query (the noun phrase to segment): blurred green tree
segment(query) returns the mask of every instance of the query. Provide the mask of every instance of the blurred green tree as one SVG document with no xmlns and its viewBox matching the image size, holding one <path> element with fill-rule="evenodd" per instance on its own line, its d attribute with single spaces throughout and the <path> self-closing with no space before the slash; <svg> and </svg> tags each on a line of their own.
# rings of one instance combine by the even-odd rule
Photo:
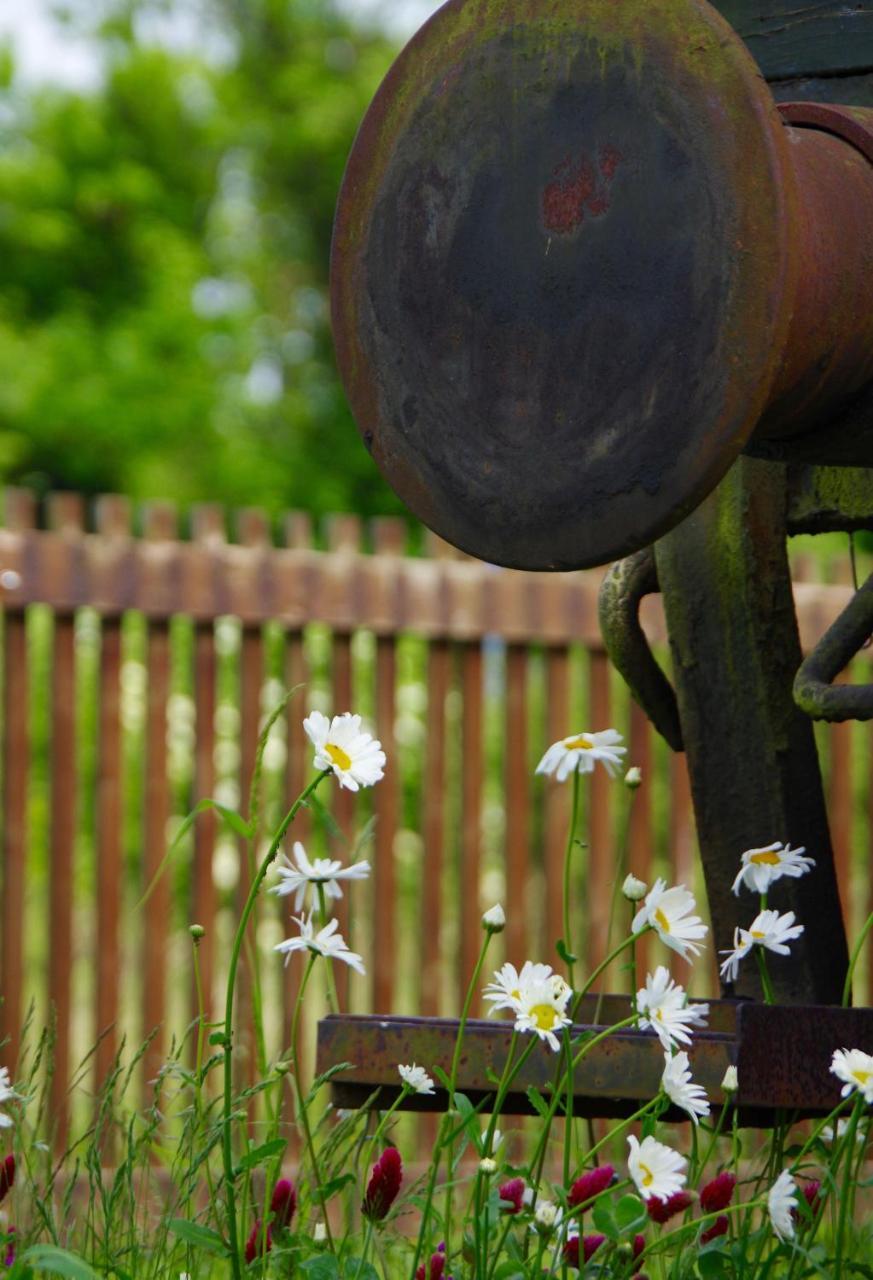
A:
<svg viewBox="0 0 873 1280">
<path fill-rule="evenodd" d="M 6 481 L 173 499 L 372 513 L 400 509 L 359 442 L 335 371 L 328 324 L 327 269 L 334 201 L 356 126 L 394 51 L 379 33 L 357 31 L 324 0 L 108 0 L 101 9 L 89 0 L 62 15 L 69 24 L 87 24 L 106 71 L 94 92 L 21 85 L 7 59 L 0 80 L 0 474 Z M 196 22 L 203 35 L 202 54 L 149 37 L 148 18 L 159 15 L 167 32 Z"/>
</svg>

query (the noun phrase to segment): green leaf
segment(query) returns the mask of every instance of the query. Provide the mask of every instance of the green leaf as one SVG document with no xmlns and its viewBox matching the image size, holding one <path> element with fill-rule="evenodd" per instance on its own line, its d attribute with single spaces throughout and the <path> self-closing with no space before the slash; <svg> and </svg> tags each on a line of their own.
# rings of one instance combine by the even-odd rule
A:
<svg viewBox="0 0 873 1280">
<path fill-rule="evenodd" d="M 284 1151 L 287 1145 L 287 1140 L 282 1138 L 276 1138 L 252 1149 L 242 1157 L 239 1163 L 239 1171 L 243 1172 L 254 1168 Z"/>
<path fill-rule="evenodd" d="M 216 1232 L 202 1225 L 183 1219 L 173 1219 L 168 1224 L 169 1230 L 187 1243 L 205 1250 L 213 1254 L 226 1255 L 227 1250 L 221 1236 Z"/>
<path fill-rule="evenodd" d="M 702 1280 L 726 1280 L 732 1273 L 729 1257 L 719 1244 L 715 1249 L 704 1246 L 698 1254 L 696 1261 L 697 1271 Z"/>
<path fill-rule="evenodd" d="M 592 1215 L 597 1230 L 613 1241 L 618 1241 L 622 1235 L 611 1208 L 605 1201 L 601 1200 L 595 1204 Z"/>
<path fill-rule="evenodd" d="M 548 1116 L 549 1110 L 549 1106 L 536 1086 L 530 1085 L 526 1091 L 527 1096 L 532 1105 L 539 1115 L 544 1118 Z"/>
<path fill-rule="evenodd" d="M 434 1074 L 440 1083 L 447 1092 L 451 1093 L 451 1084 L 450 1079 L 446 1072 L 438 1065 L 435 1064 L 432 1069 Z"/>
<path fill-rule="evenodd" d="M 556 950 L 561 960 L 568 965 L 575 963 L 579 959 L 576 955 L 569 951 L 563 939 L 558 939 L 556 943 Z"/>
<path fill-rule="evenodd" d="M 30 1264 L 36 1271 L 45 1271 L 75 1280 L 100 1280 L 98 1273 L 92 1269 L 90 1265 L 77 1256 L 63 1249 L 50 1245 L 34 1245 L 23 1254 L 21 1260 L 22 1264 Z"/>
<path fill-rule="evenodd" d="M 494 1273 L 494 1280 L 524 1280 L 524 1273 L 520 1270 L 517 1262 L 509 1260 L 498 1266 Z"/>
<path fill-rule="evenodd" d="M 648 1214 L 644 1204 L 640 1198 L 632 1194 L 628 1194 L 623 1196 L 615 1207 L 615 1219 L 620 1231 L 626 1234 L 636 1233 L 648 1222 Z"/>
<path fill-rule="evenodd" d="M 224 1031 L 216 1031 L 211 1033 L 208 1039 L 208 1043 L 211 1045 L 225 1046 L 227 1042 L 227 1038 Z"/>
<path fill-rule="evenodd" d="M 343 1274 L 344 1280 L 379 1280 L 378 1273 L 372 1264 L 368 1262 L 363 1262 L 359 1259 L 355 1258 L 349 1258 L 344 1267 Z"/>
<path fill-rule="evenodd" d="M 323 1254 L 311 1258 L 301 1264 L 297 1270 L 309 1280 L 339 1280 L 339 1269 L 336 1257 L 331 1254 Z"/>
<path fill-rule="evenodd" d="M 224 821 L 237 835 L 246 840 L 251 839 L 253 833 L 248 823 L 236 812 L 221 805 L 213 799 L 207 798 L 200 801 L 181 823 L 175 837 L 163 857 L 152 879 L 141 898 L 137 903 L 135 909 L 140 909 L 147 903 L 172 856 L 201 813 L 212 810 L 218 813 Z"/>
<path fill-rule="evenodd" d="M 313 791 L 306 801 L 307 806 L 312 809 L 329 836 L 333 839 L 344 840 L 344 834 L 329 810 Z"/>
<path fill-rule="evenodd" d="M 348 1172 L 332 1178 L 320 1188 L 319 1200 L 324 1203 L 346 1186 L 356 1181 L 355 1173 Z"/>
</svg>

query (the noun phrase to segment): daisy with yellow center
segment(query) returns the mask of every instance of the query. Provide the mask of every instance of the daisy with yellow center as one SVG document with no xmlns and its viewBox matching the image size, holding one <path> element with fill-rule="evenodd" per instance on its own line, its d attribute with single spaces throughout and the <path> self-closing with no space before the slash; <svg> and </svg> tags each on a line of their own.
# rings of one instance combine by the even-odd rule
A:
<svg viewBox="0 0 873 1280">
<path fill-rule="evenodd" d="M 373 785 L 383 777 L 386 758 L 379 741 L 361 729 L 362 717 L 348 713 L 336 716 L 330 720 L 320 712 L 314 711 L 303 721 L 303 726 L 315 749 L 314 764 L 315 769 L 333 771 L 341 786 L 356 792 L 360 787 Z"/>
<path fill-rule="evenodd" d="M 780 955 L 787 955 L 791 952 L 787 943 L 799 937 L 804 932 L 804 926 L 794 924 L 795 916 L 793 912 L 781 914 L 771 908 L 759 913 L 747 930 L 739 927 L 735 929 L 733 949 L 722 953 L 727 957 L 720 967 L 721 976 L 727 981 L 733 983 L 737 979 L 740 961 L 746 957 L 756 945 Z"/>
<path fill-rule="evenodd" d="M 554 775 L 558 782 L 563 782 L 574 772 L 591 773 L 599 761 L 613 778 L 622 766 L 622 759 L 627 749 L 621 745 L 622 735 L 611 728 L 597 732 L 588 732 L 572 735 L 551 745 L 545 753 L 536 768 L 536 774 Z"/>
<path fill-rule="evenodd" d="M 704 1026 L 709 1012 L 709 1005 L 705 1003 L 689 1003 L 685 989 L 673 980 L 665 966 L 658 966 L 654 974 L 646 976 L 645 986 L 636 993 L 636 1008 L 641 1029 L 651 1028 L 657 1035 L 664 1049 L 668 1051 L 679 1044 L 691 1044 L 691 1027 Z"/>
<path fill-rule="evenodd" d="M 550 965 L 525 961 L 520 972 L 508 961 L 499 970 L 494 972 L 494 981 L 486 985 L 483 991 L 483 998 L 491 1003 L 491 1014 L 505 1008 L 517 1013 L 523 987 L 532 981 L 543 982 L 557 978 Z"/>
<path fill-rule="evenodd" d="M 841 1097 L 848 1097 L 852 1092 L 856 1091 L 863 1095 L 865 1101 L 868 1105 L 873 1104 L 873 1057 L 858 1049 L 841 1049 L 833 1053 L 830 1071 L 844 1082 L 841 1092 Z"/>
<path fill-rule="evenodd" d="M 805 856 L 805 847 L 793 849 L 789 845 L 776 842 L 768 846 L 746 850 L 742 855 L 741 868 L 731 889 L 738 896 L 742 885 L 759 894 L 766 894 L 773 882 L 783 877 L 797 878 L 805 874 L 815 866 L 814 859 Z"/>
<path fill-rule="evenodd" d="M 655 1199 L 663 1201 L 683 1189 L 686 1179 L 685 1171 L 687 1162 L 685 1158 L 651 1136 L 646 1137 L 641 1144 L 633 1134 L 629 1138 L 628 1172 L 643 1200 Z"/>
<path fill-rule="evenodd" d="M 665 1053 L 665 1067 L 662 1077 L 662 1089 L 669 1099 L 678 1107 L 686 1111 L 696 1126 L 699 1117 L 709 1115 L 710 1107 L 704 1088 L 692 1082 L 688 1053 L 682 1050 L 671 1057 L 669 1052 Z"/>
<path fill-rule="evenodd" d="M 689 960 L 689 952 L 696 955 L 702 950 L 697 941 L 706 936 L 707 927 L 698 916 L 690 914 L 696 910 L 696 903 L 692 894 L 682 885 L 668 888 L 665 880 L 659 878 L 647 895 L 632 924 L 632 933 L 637 934 L 647 927 L 653 928 L 664 943 L 684 959 Z"/>
<path fill-rule="evenodd" d="M 572 1023 L 565 1010 L 573 992 L 564 984 L 560 987 L 555 983 L 552 977 L 544 979 L 530 979 L 522 985 L 519 998 L 515 1003 L 515 1030 L 519 1032 L 535 1032 L 556 1053 L 561 1045 L 556 1034 Z"/>
</svg>

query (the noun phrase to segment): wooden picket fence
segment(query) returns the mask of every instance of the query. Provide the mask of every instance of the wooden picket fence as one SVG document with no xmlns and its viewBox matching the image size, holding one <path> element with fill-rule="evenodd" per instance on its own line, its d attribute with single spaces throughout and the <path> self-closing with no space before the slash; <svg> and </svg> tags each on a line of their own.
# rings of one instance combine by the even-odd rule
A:
<svg viewBox="0 0 873 1280">
<path fill-rule="evenodd" d="M 459 555 L 433 537 L 396 519 L 331 518 L 317 531 L 302 512 L 275 523 L 256 509 L 229 516 L 215 505 L 196 507 L 183 524 L 173 506 L 157 502 L 135 512 L 124 498 L 54 494 L 40 507 L 30 492 L 6 491 L 0 542 L 3 818 L 0 913 L 0 1019 L 13 1057 L 31 1000 L 36 1024 L 54 1018 L 53 1115 L 61 1141 L 69 1126 L 71 1077 L 87 1092 L 105 1077 L 119 1048 L 159 1028 L 145 1059 L 144 1090 L 171 1042 L 196 1014 L 188 925 L 197 921 L 207 931 L 198 951 L 210 1013 L 217 1013 L 234 918 L 250 884 L 251 857 L 214 813 L 204 813 L 180 843 L 148 900 L 141 902 L 184 815 L 204 796 L 244 812 L 261 727 L 285 689 L 300 686 L 274 728 L 264 757 L 262 838 L 311 775 L 311 750 L 300 723 L 309 709 L 362 710 L 390 760 L 383 783 L 358 796 L 324 785 L 321 796 L 332 818 L 305 811 L 292 832 L 315 854 L 334 851 L 346 858 L 371 816 L 372 840 L 359 852 L 374 864 L 370 881 L 354 885 L 338 905 L 342 932 L 366 960 L 366 980 L 340 966 L 340 1000 L 354 1011 L 456 1014 L 481 941 L 480 912 L 499 898 L 506 907 L 505 957 L 555 959 L 569 790 L 533 776 L 544 746 L 580 726 L 620 728 L 645 781 L 635 797 L 600 771 L 584 784 L 585 841 L 574 875 L 573 939 L 589 963 L 603 956 L 615 868 L 627 865 L 646 880 L 660 873 L 700 888 L 684 756 L 673 756 L 629 699 L 603 652 L 596 619 L 600 571 L 550 575 L 496 569 Z M 868 727 L 844 725 L 820 732 L 843 896 L 855 926 L 871 906 L 866 869 L 872 757 Z M 289 900 L 265 897 L 257 925 L 270 1053 L 282 1052 L 300 970 L 271 963 L 271 946 L 291 932 Z M 802 639 L 812 643 L 844 605 L 852 588 L 843 582 L 796 586 Z M 658 600 L 645 602 L 645 624 L 656 645 L 666 643 Z M 702 995 L 714 977 L 713 964 L 694 979 Z M 251 1002 L 251 981 L 243 983 L 242 1028 Z M 853 678 L 870 679 L 868 659 L 860 658 Z"/>
</svg>

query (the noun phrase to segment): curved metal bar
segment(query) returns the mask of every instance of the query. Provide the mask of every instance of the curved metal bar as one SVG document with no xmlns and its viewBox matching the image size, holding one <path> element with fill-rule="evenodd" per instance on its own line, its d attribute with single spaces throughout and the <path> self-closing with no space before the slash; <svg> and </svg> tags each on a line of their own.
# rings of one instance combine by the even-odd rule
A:
<svg viewBox="0 0 873 1280">
<path fill-rule="evenodd" d="M 601 631 L 608 655 L 625 680 L 635 699 L 673 750 L 679 752 L 684 749 L 676 695 L 672 686 L 655 660 L 639 621 L 639 607 L 643 596 L 660 591 L 653 548 L 649 546 L 613 564 L 600 589 L 598 609 Z"/>
<path fill-rule="evenodd" d="M 873 575 L 871 575 L 854 596 L 847 607 L 826 632 L 800 666 L 794 681 L 794 702 L 813 719 L 836 721 L 873 719 L 873 684 L 832 684 L 834 680 L 873 633 Z"/>
</svg>

